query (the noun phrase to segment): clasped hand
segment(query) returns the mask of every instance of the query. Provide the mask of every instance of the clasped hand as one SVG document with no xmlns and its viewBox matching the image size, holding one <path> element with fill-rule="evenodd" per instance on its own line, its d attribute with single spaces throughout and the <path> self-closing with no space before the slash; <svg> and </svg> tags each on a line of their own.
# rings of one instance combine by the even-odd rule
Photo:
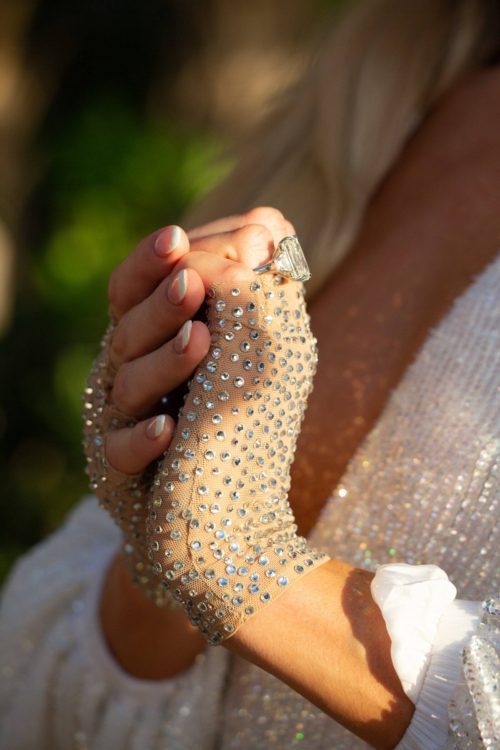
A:
<svg viewBox="0 0 500 750">
<path fill-rule="evenodd" d="M 266 260 L 281 237 L 295 232 L 288 222 L 274 209 L 256 209 L 243 216 L 231 217 L 200 228 L 186 235 L 176 226 L 147 238 L 115 271 L 110 282 L 111 315 L 114 321 L 89 380 L 86 416 L 86 449 L 92 483 L 98 497 L 121 527 L 137 582 L 161 604 L 169 590 L 208 639 L 215 643 L 231 634 L 248 617 L 278 594 L 278 589 L 324 560 L 299 537 L 287 499 L 290 466 L 317 357 L 299 284 L 281 281 L 268 274 L 257 279 L 248 269 Z M 163 397 L 185 381 L 199 364 L 177 426 L 171 416 L 158 412 Z M 209 291 L 212 296 L 206 323 L 192 319 Z M 214 398 L 202 398 L 214 388 Z M 152 464 L 165 452 L 165 460 Z"/>
</svg>

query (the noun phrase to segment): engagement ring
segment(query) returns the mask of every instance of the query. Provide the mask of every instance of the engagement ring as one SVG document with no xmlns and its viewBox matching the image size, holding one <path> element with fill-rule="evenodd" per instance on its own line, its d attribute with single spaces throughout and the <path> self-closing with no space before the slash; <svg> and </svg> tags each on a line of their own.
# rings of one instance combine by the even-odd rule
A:
<svg viewBox="0 0 500 750">
<path fill-rule="evenodd" d="M 285 236 L 278 244 L 271 260 L 253 269 L 255 273 L 259 274 L 269 272 L 280 274 L 282 276 L 297 281 L 307 281 L 311 275 L 301 246 L 296 236 Z"/>
</svg>

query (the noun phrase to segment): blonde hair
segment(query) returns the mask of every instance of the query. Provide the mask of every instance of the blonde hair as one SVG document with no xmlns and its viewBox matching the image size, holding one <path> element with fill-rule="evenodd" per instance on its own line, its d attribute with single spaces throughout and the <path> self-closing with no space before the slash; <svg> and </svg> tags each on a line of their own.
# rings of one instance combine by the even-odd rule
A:
<svg viewBox="0 0 500 750">
<path fill-rule="evenodd" d="M 499 50 L 500 10 L 497 0 L 361 0 L 350 2 L 329 33 L 321 52 L 298 86 L 284 95 L 280 103 L 247 143 L 234 170 L 187 218 L 190 226 L 221 216 L 244 211 L 257 205 L 272 205 L 280 209 L 295 225 L 308 256 L 316 289 L 349 251 L 371 197 L 410 137 L 441 95 L 466 74 L 489 63 Z"/>
</svg>

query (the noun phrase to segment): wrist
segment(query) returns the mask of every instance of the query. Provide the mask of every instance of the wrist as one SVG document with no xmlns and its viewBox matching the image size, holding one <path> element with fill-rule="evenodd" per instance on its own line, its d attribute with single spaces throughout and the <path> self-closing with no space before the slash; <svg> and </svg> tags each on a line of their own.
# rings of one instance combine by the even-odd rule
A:
<svg viewBox="0 0 500 750">
<path fill-rule="evenodd" d="M 371 594 L 370 587 L 373 574 L 337 560 L 329 560 L 292 584 L 288 591 L 248 621 L 224 644 L 228 649 L 278 677 L 329 715 L 366 741 L 378 748 L 393 748 L 401 738 L 411 721 L 414 706 L 404 693 L 392 663 L 390 650 L 391 644 L 382 615 Z"/>
<path fill-rule="evenodd" d="M 124 670 L 135 677 L 145 679 L 165 679 L 171 677 L 190 666 L 196 656 L 205 646 L 204 640 L 190 624 L 182 609 L 171 610 L 157 607 L 132 580 L 129 568 L 121 550 L 113 558 L 106 574 L 101 596 L 99 616 L 104 637 L 111 652 Z"/>
</svg>

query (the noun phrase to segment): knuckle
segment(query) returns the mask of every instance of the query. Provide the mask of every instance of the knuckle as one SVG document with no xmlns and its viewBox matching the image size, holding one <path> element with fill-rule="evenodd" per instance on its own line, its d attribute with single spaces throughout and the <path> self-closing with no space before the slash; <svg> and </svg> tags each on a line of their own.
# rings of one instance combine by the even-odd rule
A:
<svg viewBox="0 0 500 750">
<path fill-rule="evenodd" d="M 117 372 L 113 385 L 112 394 L 112 400 L 116 407 L 125 413 L 127 413 L 132 410 L 130 381 L 130 368 L 126 365 L 122 365 Z"/>
<path fill-rule="evenodd" d="M 272 234 L 275 241 L 279 241 L 282 237 L 295 234 L 295 230 L 291 222 L 289 222 L 279 210 L 271 207 L 259 207 L 253 209 L 245 215 L 247 220 L 256 222 L 265 226 Z"/>
<path fill-rule="evenodd" d="M 222 274 L 222 280 L 225 285 L 230 285 L 243 284 L 251 281 L 254 275 L 252 270 L 243 264 L 238 262 L 234 262 L 225 268 Z"/>
<path fill-rule="evenodd" d="M 127 347 L 127 340 L 125 319 L 122 319 L 115 329 L 113 333 L 111 345 L 111 357 L 113 361 L 122 361 L 126 359 Z"/>
<path fill-rule="evenodd" d="M 249 210 L 245 214 L 245 219 L 251 223 L 263 224 L 267 226 L 275 225 L 284 221 L 284 217 L 281 211 L 273 207 L 267 206 L 259 206 Z"/>
<path fill-rule="evenodd" d="M 257 246 L 266 245 L 273 240 L 270 230 L 264 225 L 260 224 L 248 224 L 235 231 L 233 241 L 237 250 L 247 249 L 251 249 Z"/>
<path fill-rule="evenodd" d="M 238 259 L 238 252 L 236 247 L 234 241 L 232 241 L 233 238 L 229 239 L 224 236 L 221 236 L 218 248 L 218 253 L 224 258 L 237 261 Z"/>
<path fill-rule="evenodd" d="M 116 435 L 113 433 L 109 433 L 105 435 L 104 446 L 104 454 L 107 461 L 113 469 L 116 469 L 116 454 L 115 447 L 116 439 L 115 441 Z"/>
</svg>

